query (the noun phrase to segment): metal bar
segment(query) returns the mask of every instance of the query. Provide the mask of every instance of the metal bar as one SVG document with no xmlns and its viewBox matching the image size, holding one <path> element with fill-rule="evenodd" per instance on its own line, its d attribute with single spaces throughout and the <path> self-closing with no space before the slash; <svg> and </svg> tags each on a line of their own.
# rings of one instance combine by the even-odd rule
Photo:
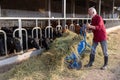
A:
<svg viewBox="0 0 120 80">
<path fill-rule="evenodd" d="M 36 27 L 38 27 L 38 19 L 36 19 Z"/>
<path fill-rule="evenodd" d="M 60 25 L 60 20 L 58 20 L 58 25 Z"/>
<path fill-rule="evenodd" d="M 42 31 L 40 27 L 34 27 L 32 30 L 32 38 L 35 38 L 33 34 L 33 31 L 36 30 L 40 30 L 40 38 L 42 38 Z"/>
<path fill-rule="evenodd" d="M 6 33 L 2 30 L 0 30 L 0 32 L 4 34 L 5 46 L 5 51 L 6 57 L 8 55 L 7 52 L 7 38 Z"/>
<path fill-rule="evenodd" d="M 70 30 L 74 32 L 75 31 L 75 27 L 73 23 L 72 23 L 69 28 Z"/>
<path fill-rule="evenodd" d="M 60 20 L 58 20 L 58 25 L 56 27 L 56 33 L 58 30 L 62 30 L 62 26 L 60 24 Z"/>
<path fill-rule="evenodd" d="M 49 20 L 47 19 L 54 20 L 59 20 L 57 19 L 62 20 L 79 20 L 77 19 L 82 20 L 86 20 L 91 18 L 45 18 L 31 17 L 0 17 L 0 20 L 20 20 L 18 19 L 25 20 L 37 20 L 35 19 L 40 20 Z M 111 18 L 105 18 L 105 20 L 120 20 L 120 19 L 116 18 L 115 19 Z"/>
<path fill-rule="evenodd" d="M 75 0 L 71 0 L 72 4 L 71 8 L 72 6 L 72 16 L 74 19 L 75 15 Z"/>
<path fill-rule="evenodd" d="M 77 20 L 77 24 L 79 27 L 79 20 Z"/>
<path fill-rule="evenodd" d="M 65 26 L 65 29 L 69 29 L 67 23 Z"/>
<path fill-rule="evenodd" d="M 38 40 L 38 29 L 36 29 L 36 37 Z M 38 20 L 36 18 L 36 27 L 38 27 Z"/>
<path fill-rule="evenodd" d="M 56 32 L 60 30 L 62 30 L 62 26 L 61 25 L 57 25 L 56 28 Z"/>
<path fill-rule="evenodd" d="M 28 37 L 27 30 L 23 28 L 22 27 L 23 32 L 24 30 L 26 34 L 26 50 L 28 50 Z"/>
<path fill-rule="evenodd" d="M 38 34 L 36 34 L 37 39 L 37 43 L 39 43 L 39 38 L 41 40 L 42 38 L 42 31 L 40 27 L 34 27 L 32 30 L 32 38 L 36 38 L 34 37 L 34 33 L 33 33 L 35 29 L 36 31 L 40 30 L 40 36 L 38 38 Z M 40 45 L 39 44 L 39 46 L 40 46 Z"/>
<path fill-rule="evenodd" d="M 45 38 L 50 38 L 50 31 L 52 34 L 52 39 L 53 37 L 53 30 L 52 26 L 47 26 L 45 29 Z M 48 30 L 48 37 L 47 34 L 47 28 Z M 50 29 L 52 29 L 52 33 L 51 30 Z"/>
<path fill-rule="evenodd" d="M 52 18 L 51 17 L 51 0 L 49 0 L 48 3 L 48 14 L 49 18 Z M 50 27 L 50 19 L 49 20 L 48 18 L 48 24 Z"/>
<path fill-rule="evenodd" d="M 64 19 L 66 19 L 66 0 L 64 0 Z"/>
<path fill-rule="evenodd" d="M 101 0 L 99 0 L 99 15 L 101 15 Z"/>
<path fill-rule="evenodd" d="M 10 20 L 19 20 L 17 19 L 26 20 L 37 20 L 35 19 L 40 20 L 50 20 L 48 19 L 53 20 L 59 20 L 57 19 L 62 20 L 66 20 L 64 19 L 69 20 L 73 20 L 77 19 L 75 20 L 80 19 L 89 19 L 87 18 L 70 18 L 72 17 L 68 18 L 43 18 L 33 17 L 35 18 L 31 17 L 0 17 L 0 20 L 7 20 L 5 19 Z"/>
<path fill-rule="evenodd" d="M 67 5 L 66 0 L 64 0 L 64 21 L 65 19 L 64 23 L 65 29 L 66 27 L 66 3 Z"/>
<path fill-rule="evenodd" d="M 114 18 L 114 9 L 115 3 L 114 5 L 115 1 L 116 0 L 113 0 L 113 9 L 112 14 L 112 18 Z"/>
<path fill-rule="evenodd" d="M 22 52 L 23 54 L 23 43 L 22 39 L 23 41 L 22 36 L 22 28 L 21 30 L 22 26 L 22 21 L 23 20 L 19 19 L 18 20 L 19 24 L 18 22 L 19 26 L 19 34 L 20 40 L 20 44 L 22 48 L 21 54 Z"/>
<path fill-rule="evenodd" d="M 22 31 L 25 31 L 26 34 L 26 50 L 28 50 L 28 34 L 27 34 L 27 30 L 23 28 L 21 28 L 21 33 Z M 17 31 L 20 31 L 20 28 L 14 30 L 14 32 L 13 32 L 13 37 L 16 37 L 15 34 Z M 20 40 L 20 43 L 21 43 L 22 39 L 21 39 L 22 38 L 22 35 L 21 38 L 20 38 L 21 40 Z M 23 51 L 23 45 L 21 45 L 22 46 L 22 51 Z M 19 34 L 19 35 L 21 35 Z M 19 36 L 20 37 L 20 36 Z"/>
<path fill-rule="evenodd" d="M 0 17 L 2 16 L 2 12 L 1 11 L 2 11 L 1 6 L 0 4 Z"/>
</svg>

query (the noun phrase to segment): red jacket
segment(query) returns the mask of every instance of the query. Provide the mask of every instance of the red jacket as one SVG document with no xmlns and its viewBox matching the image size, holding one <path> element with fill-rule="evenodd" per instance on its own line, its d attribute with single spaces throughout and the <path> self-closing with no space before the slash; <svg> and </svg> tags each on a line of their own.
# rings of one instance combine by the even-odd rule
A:
<svg viewBox="0 0 120 80">
<path fill-rule="evenodd" d="M 91 25 L 95 26 L 95 30 L 93 30 L 93 34 L 94 36 L 93 41 L 96 42 L 100 42 L 107 39 L 107 36 L 105 27 L 102 17 L 98 15 L 95 15 L 92 19 Z"/>
</svg>

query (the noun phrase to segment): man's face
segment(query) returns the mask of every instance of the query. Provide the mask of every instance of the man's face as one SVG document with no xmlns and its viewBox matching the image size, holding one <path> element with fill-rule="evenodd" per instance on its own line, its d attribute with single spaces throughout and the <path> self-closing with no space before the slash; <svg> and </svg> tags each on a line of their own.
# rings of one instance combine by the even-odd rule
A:
<svg viewBox="0 0 120 80">
<path fill-rule="evenodd" d="M 91 9 L 88 9 L 88 13 L 91 17 L 93 14 L 93 13 Z"/>
</svg>

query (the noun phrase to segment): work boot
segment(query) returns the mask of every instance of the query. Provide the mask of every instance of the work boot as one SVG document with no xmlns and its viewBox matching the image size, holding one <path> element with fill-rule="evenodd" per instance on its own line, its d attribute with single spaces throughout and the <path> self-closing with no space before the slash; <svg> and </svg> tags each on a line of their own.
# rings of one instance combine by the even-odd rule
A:
<svg viewBox="0 0 120 80">
<path fill-rule="evenodd" d="M 90 57 L 89 62 L 86 66 L 85 64 L 85 67 L 91 67 L 93 64 L 95 56 L 94 54 L 90 54 Z"/>
<path fill-rule="evenodd" d="M 101 70 L 103 70 L 107 69 L 108 61 L 108 56 L 104 56 L 104 64 L 101 68 Z"/>
</svg>

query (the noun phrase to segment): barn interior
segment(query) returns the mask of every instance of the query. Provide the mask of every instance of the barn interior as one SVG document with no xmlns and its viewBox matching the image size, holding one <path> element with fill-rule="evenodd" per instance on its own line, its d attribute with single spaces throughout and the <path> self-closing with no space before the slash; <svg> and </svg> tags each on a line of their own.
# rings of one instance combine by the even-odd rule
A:
<svg viewBox="0 0 120 80">
<path fill-rule="evenodd" d="M 5 45 L 4 46 L 0 48 L 1 56 L 3 56 L 6 54 L 20 52 L 21 52 L 22 49 L 22 53 L 26 51 L 28 51 L 28 49 L 33 49 L 31 48 L 40 49 L 41 47 L 45 47 L 45 49 L 49 49 L 49 43 L 53 41 L 56 37 L 58 37 L 62 36 L 63 29 L 66 28 L 78 33 L 79 35 L 79 28 L 77 25 L 78 23 L 80 27 L 84 22 L 89 21 L 90 17 L 89 17 L 87 12 L 89 7 L 95 7 L 99 15 L 101 15 L 104 19 L 106 23 L 106 28 L 115 27 L 113 26 L 119 25 L 120 19 L 119 21 L 120 9 L 120 1 L 118 0 L 0 0 L 0 26 L 2 31 L 0 31 L 1 35 L 0 42 L 1 45 Z M 15 43 L 8 42 L 9 40 L 6 40 L 6 38 L 12 41 Z M 12 44 L 13 46 L 14 47 L 10 48 Z M 63 2 L 67 1 L 66 2 L 66 3 Z"/>
</svg>

